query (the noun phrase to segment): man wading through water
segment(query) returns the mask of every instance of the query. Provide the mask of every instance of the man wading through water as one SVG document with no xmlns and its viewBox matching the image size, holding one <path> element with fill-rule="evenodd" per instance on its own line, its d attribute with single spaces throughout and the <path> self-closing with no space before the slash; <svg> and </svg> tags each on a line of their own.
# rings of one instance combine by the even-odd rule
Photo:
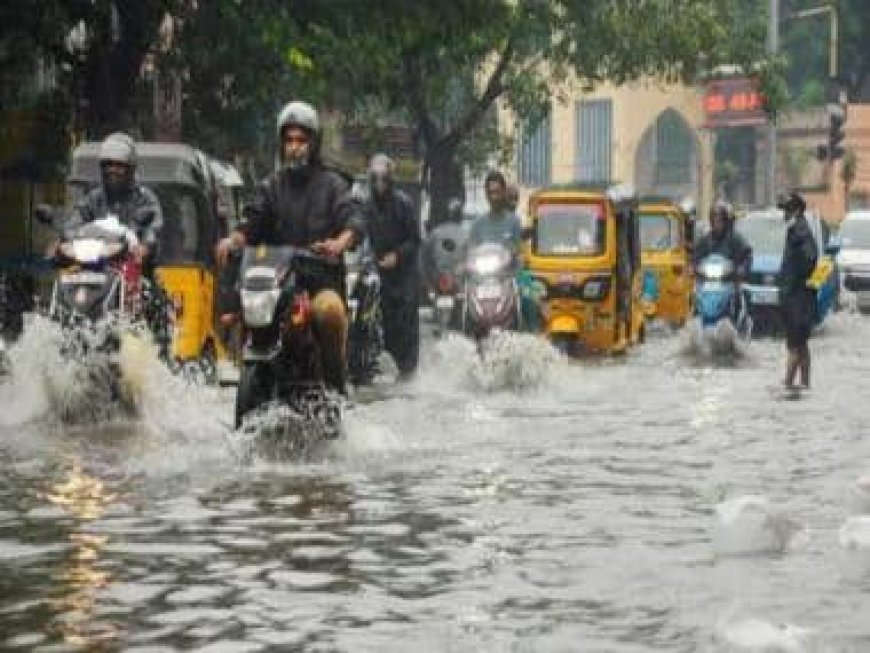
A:
<svg viewBox="0 0 870 653">
<path fill-rule="evenodd" d="M 409 380 L 417 366 L 420 339 L 418 297 L 419 291 L 418 268 L 418 253 L 421 237 L 419 227 L 410 198 L 394 187 L 394 162 L 386 154 L 377 154 L 372 157 L 369 167 L 370 197 L 364 208 L 366 228 L 376 259 L 382 283 L 381 300 L 385 347 L 394 360 L 399 371 L 399 380 Z"/>
<path fill-rule="evenodd" d="M 788 357 L 784 385 L 787 390 L 796 389 L 795 378 L 800 372 L 800 387 L 807 390 L 810 385 L 810 356 L 808 341 L 816 320 L 816 292 L 807 285 L 818 261 L 818 247 L 804 214 L 806 203 L 797 193 L 793 192 L 780 200 L 777 205 L 784 213 L 787 230 L 780 274 L 781 306 L 787 344 Z"/>
</svg>

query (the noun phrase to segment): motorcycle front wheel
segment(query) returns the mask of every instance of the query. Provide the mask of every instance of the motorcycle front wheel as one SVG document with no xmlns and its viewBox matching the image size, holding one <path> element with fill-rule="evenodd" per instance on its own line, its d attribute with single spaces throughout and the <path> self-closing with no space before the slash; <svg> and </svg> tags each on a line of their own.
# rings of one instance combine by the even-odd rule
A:
<svg viewBox="0 0 870 653">
<path fill-rule="evenodd" d="M 244 363 L 241 370 L 236 394 L 234 428 L 238 429 L 246 415 L 272 398 L 274 387 L 273 371 L 266 365 L 262 363 Z"/>
</svg>

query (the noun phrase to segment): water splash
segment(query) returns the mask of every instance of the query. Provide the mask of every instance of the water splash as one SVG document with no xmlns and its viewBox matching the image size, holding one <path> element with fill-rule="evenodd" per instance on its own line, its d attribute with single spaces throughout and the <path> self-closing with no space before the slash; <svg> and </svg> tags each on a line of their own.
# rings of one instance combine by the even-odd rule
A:
<svg viewBox="0 0 870 653">
<path fill-rule="evenodd" d="M 740 336 L 730 322 L 723 320 L 713 327 L 703 327 L 700 320 L 696 318 L 689 323 L 681 336 L 680 353 L 686 358 L 697 363 L 703 364 L 711 362 L 722 365 L 736 365 L 749 357 L 749 342 Z"/>
<path fill-rule="evenodd" d="M 493 333 L 478 347 L 472 340 L 453 334 L 436 342 L 426 361 L 425 371 L 420 380 L 421 387 L 443 392 L 452 388 L 492 393 L 502 391 L 522 392 L 541 388 L 559 379 L 559 371 L 565 360 L 545 339 L 535 335 L 510 332 Z"/>
</svg>

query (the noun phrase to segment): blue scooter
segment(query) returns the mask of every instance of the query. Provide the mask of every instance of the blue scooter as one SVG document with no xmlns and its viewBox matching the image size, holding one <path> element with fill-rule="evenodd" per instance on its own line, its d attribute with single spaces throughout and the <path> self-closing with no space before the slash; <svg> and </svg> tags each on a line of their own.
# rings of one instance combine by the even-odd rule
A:
<svg viewBox="0 0 870 653">
<path fill-rule="evenodd" d="M 747 293 L 741 292 L 739 296 L 734 264 L 727 258 L 718 254 L 713 254 L 700 261 L 695 270 L 696 278 L 695 289 L 694 314 L 699 325 L 702 338 L 712 349 L 714 353 L 723 353 L 734 350 L 737 339 L 747 341 L 751 338 L 753 322 L 749 312 L 749 299 Z"/>
</svg>

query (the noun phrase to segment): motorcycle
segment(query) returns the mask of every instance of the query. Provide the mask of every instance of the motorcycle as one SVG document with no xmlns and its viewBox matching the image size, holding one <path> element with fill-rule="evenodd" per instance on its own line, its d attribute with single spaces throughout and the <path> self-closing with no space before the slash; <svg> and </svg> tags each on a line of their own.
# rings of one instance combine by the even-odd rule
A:
<svg viewBox="0 0 870 653">
<path fill-rule="evenodd" d="M 380 296 L 381 290 L 381 282 L 374 259 L 369 257 L 362 261 L 360 269 L 352 274 L 348 301 L 349 317 L 348 350 L 348 373 L 350 381 L 355 385 L 370 384 L 379 371 L 378 360 L 384 346 Z"/>
<path fill-rule="evenodd" d="M 264 420 L 276 418 L 275 428 L 258 433 L 273 436 L 270 445 L 282 452 L 301 453 L 323 439 L 337 438 L 340 430 L 340 405 L 337 397 L 326 391 L 319 346 L 314 333 L 312 302 L 305 282 L 312 275 L 336 266 L 335 262 L 301 248 L 260 246 L 246 249 L 243 254 L 240 271 L 240 290 L 243 336 L 242 362 L 235 404 L 235 429 L 250 424 L 249 417 L 260 415 L 259 426 L 265 426 Z"/>
<path fill-rule="evenodd" d="M 700 328 L 700 334 L 716 353 L 732 350 L 738 340 L 747 340 L 751 338 L 753 324 L 749 311 L 749 301 L 744 294 L 739 295 L 736 271 L 732 261 L 718 254 L 713 254 L 702 259 L 696 269 L 696 276 L 694 310 L 696 319 Z"/>
<path fill-rule="evenodd" d="M 138 241 L 134 232 L 119 221 L 116 215 L 110 214 L 103 218 L 86 223 L 65 234 L 54 257 L 53 264 L 59 269 L 52 287 L 47 316 L 61 326 L 64 336 L 62 354 L 73 360 L 82 360 L 87 355 L 90 381 L 100 385 L 107 383 L 108 396 L 130 409 L 135 409 L 135 399 L 124 381 L 121 366 L 121 351 L 124 344 L 143 335 L 145 328 L 150 332 L 158 348 L 158 355 L 165 362 L 169 361 L 174 318 L 172 305 L 160 288 L 143 276 L 141 266 L 131 254 Z"/>
<path fill-rule="evenodd" d="M 492 330 L 517 330 L 521 324 L 521 311 L 519 290 L 516 279 L 513 257 L 510 251 L 502 245 L 491 243 L 485 243 L 470 249 L 467 260 L 464 298 L 463 331 L 479 340 L 486 337 Z"/>
</svg>

